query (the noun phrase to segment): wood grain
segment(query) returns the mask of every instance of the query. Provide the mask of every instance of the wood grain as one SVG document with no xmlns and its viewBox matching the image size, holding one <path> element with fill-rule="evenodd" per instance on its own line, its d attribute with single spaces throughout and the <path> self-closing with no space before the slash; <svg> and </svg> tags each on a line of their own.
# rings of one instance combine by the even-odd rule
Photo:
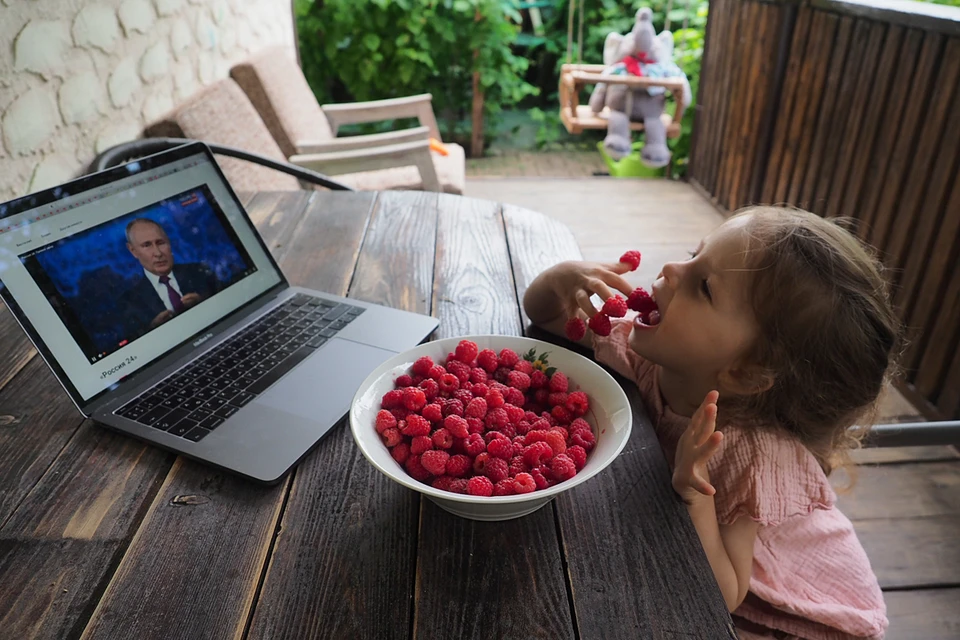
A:
<svg viewBox="0 0 960 640">
<path fill-rule="evenodd" d="M 887 615 L 890 623 L 885 636 L 886 640 L 954 640 L 960 636 L 960 609 L 955 605 L 960 599 L 960 587 L 934 590 L 885 591 L 884 598 L 887 608 Z"/>
<path fill-rule="evenodd" d="M 960 565 L 960 538 L 956 535 L 960 527 L 960 514 L 922 518 L 874 519 L 858 521 L 855 525 L 856 532 L 871 562 L 872 567 L 883 589 L 931 587 L 939 585 L 956 586 L 956 567 Z"/>
<path fill-rule="evenodd" d="M 355 444 L 346 421 L 335 429 L 298 468 L 283 515 L 280 530 L 250 626 L 249 638 L 408 638 L 411 625 L 417 528 L 421 496 L 388 479 L 367 462 Z M 437 219 L 437 194 L 417 192 L 381 192 L 363 241 L 349 296 L 418 313 L 429 313 L 433 287 L 433 272 Z"/>
<path fill-rule="evenodd" d="M 0 391 L 24 368 L 37 353 L 29 339 L 13 315 L 4 303 L 0 300 L 0 344 L 4 352 L 4 356 L 0 363 Z"/>
<path fill-rule="evenodd" d="M 858 481 L 851 492 L 838 495 L 837 505 L 844 514 L 853 521 L 880 518 L 916 518 L 947 515 L 960 513 L 960 461 L 954 459 L 949 461 L 908 464 L 892 464 L 880 466 L 861 466 L 857 469 Z"/>
<path fill-rule="evenodd" d="M 574 638 L 570 608 L 552 507 L 548 505 L 523 518 L 500 522 L 470 521 L 448 513 L 428 500 L 423 500 L 420 518 L 413 638 Z M 521 335 L 521 323 L 499 205 L 441 195 L 435 273 L 434 310 L 441 323 L 438 337 L 479 334 Z"/>
<path fill-rule="evenodd" d="M 941 414 L 947 416 L 956 416 L 960 415 L 960 349 L 957 349 L 937 401 L 937 406 Z"/>
<path fill-rule="evenodd" d="M 736 65 L 724 64 L 720 66 L 720 78 L 712 99 L 716 104 L 716 118 L 711 123 L 715 141 L 708 149 L 708 154 L 704 162 L 706 171 L 704 184 L 709 192 L 715 196 L 719 184 L 718 175 L 721 168 L 725 150 L 722 142 L 724 138 L 728 121 L 729 104 L 735 79 Z M 725 6 L 723 31 L 717 31 L 723 35 L 722 44 L 718 49 L 720 53 L 734 50 L 741 35 L 742 26 L 742 2 L 728 1 Z"/>
<path fill-rule="evenodd" d="M 939 304 L 933 307 L 934 322 L 930 331 L 925 336 L 927 340 L 915 372 L 912 377 L 916 390 L 925 397 L 940 404 L 937 394 L 960 394 L 960 385 L 947 384 L 951 363 L 960 358 L 960 345 L 957 345 L 957 334 L 960 329 L 960 260 L 954 260 L 945 293 Z M 948 411 L 943 415 L 952 416 L 957 413 Z M 914 359 L 907 364 L 918 361 Z"/>
</svg>

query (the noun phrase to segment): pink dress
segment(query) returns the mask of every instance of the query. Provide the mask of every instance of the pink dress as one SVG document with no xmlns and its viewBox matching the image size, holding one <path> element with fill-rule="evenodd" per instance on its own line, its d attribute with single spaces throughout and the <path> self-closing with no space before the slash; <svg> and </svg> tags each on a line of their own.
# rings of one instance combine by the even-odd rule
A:
<svg viewBox="0 0 960 640">
<path fill-rule="evenodd" d="M 716 487 L 715 503 L 719 524 L 729 525 L 743 515 L 759 522 L 748 597 L 732 615 L 745 621 L 754 633 L 743 633 L 741 637 L 798 637 L 811 640 L 848 640 L 856 638 L 882 638 L 887 625 L 886 609 L 878 582 L 849 520 L 834 506 L 835 494 L 814 456 L 798 441 L 786 433 L 726 426 L 721 447 L 708 464 L 711 482 Z M 594 337 L 595 358 L 636 382 L 668 462 L 672 466 L 678 441 L 691 419 L 675 414 L 662 402 L 655 365 L 639 356 L 628 345 L 633 316 L 614 321 L 609 337 Z"/>
</svg>

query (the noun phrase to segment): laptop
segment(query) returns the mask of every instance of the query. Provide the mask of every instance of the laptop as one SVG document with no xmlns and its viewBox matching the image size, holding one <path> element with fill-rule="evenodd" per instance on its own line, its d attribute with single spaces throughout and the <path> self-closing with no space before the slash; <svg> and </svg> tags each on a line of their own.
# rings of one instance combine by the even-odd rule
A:
<svg viewBox="0 0 960 640">
<path fill-rule="evenodd" d="M 275 483 L 345 416 L 356 390 L 369 373 L 388 358 L 422 342 L 439 324 L 434 318 L 289 285 L 206 144 L 191 143 L 0 205 L 0 295 L 82 414 L 103 425 L 171 451 L 263 483 Z"/>
</svg>

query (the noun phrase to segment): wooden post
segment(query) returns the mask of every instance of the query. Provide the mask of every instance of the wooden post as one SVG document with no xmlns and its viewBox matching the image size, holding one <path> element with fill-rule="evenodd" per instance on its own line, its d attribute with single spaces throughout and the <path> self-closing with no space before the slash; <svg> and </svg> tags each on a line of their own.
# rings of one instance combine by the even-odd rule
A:
<svg viewBox="0 0 960 640">
<path fill-rule="evenodd" d="M 480 75 L 479 70 L 474 70 L 473 74 L 472 83 L 473 100 L 472 105 L 472 130 L 470 155 L 474 158 L 482 157 L 483 151 L 483 118 L 484 96 L 480 81 Z M 478 8 L 475 15 L 475 22 L 479 23 L 481 20 L 481 14 Z M 479 55 L 479 50 L 474 50 L 473 55 L 475 65 Z"/>
</svg>

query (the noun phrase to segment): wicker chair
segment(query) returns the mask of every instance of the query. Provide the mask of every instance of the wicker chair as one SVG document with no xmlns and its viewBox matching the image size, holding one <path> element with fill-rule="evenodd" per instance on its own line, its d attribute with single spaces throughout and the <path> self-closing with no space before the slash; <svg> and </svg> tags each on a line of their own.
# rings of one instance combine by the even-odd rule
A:
<svg viewBox="0 0 960 640">
<path fill-rule="evenodd" d="M 292 162 L 328 173 L 341 173 L 332 169 L 342 166 L 364 172 L 354 178 L 340 177 L 345 182 L 364 189 L 427 188 L 428 173 L 421 164 L 418 170 L 411 166 L 411 156 L 401 161 L 380 158 L 384 149 L 420 142 L 429 144 L 429 138 L 441 139 L 429 94 L 386 100 L 341 104 L 319 105 L 290 49 L 285 47 L 272 47 L 231 69 L 230 75 L 245 92 L 283 152 Z M 465 155 L 462 146 L 445 142 L 447 156 L 427 151 L 443 192 L 460 194 L 464 191 Z M 340 125 L 397 119 L 417 118 L 421 126 L 386 133 L 336 138 Z M 305 160 L 305 153 L 314 157 Z"/>
</svg>

